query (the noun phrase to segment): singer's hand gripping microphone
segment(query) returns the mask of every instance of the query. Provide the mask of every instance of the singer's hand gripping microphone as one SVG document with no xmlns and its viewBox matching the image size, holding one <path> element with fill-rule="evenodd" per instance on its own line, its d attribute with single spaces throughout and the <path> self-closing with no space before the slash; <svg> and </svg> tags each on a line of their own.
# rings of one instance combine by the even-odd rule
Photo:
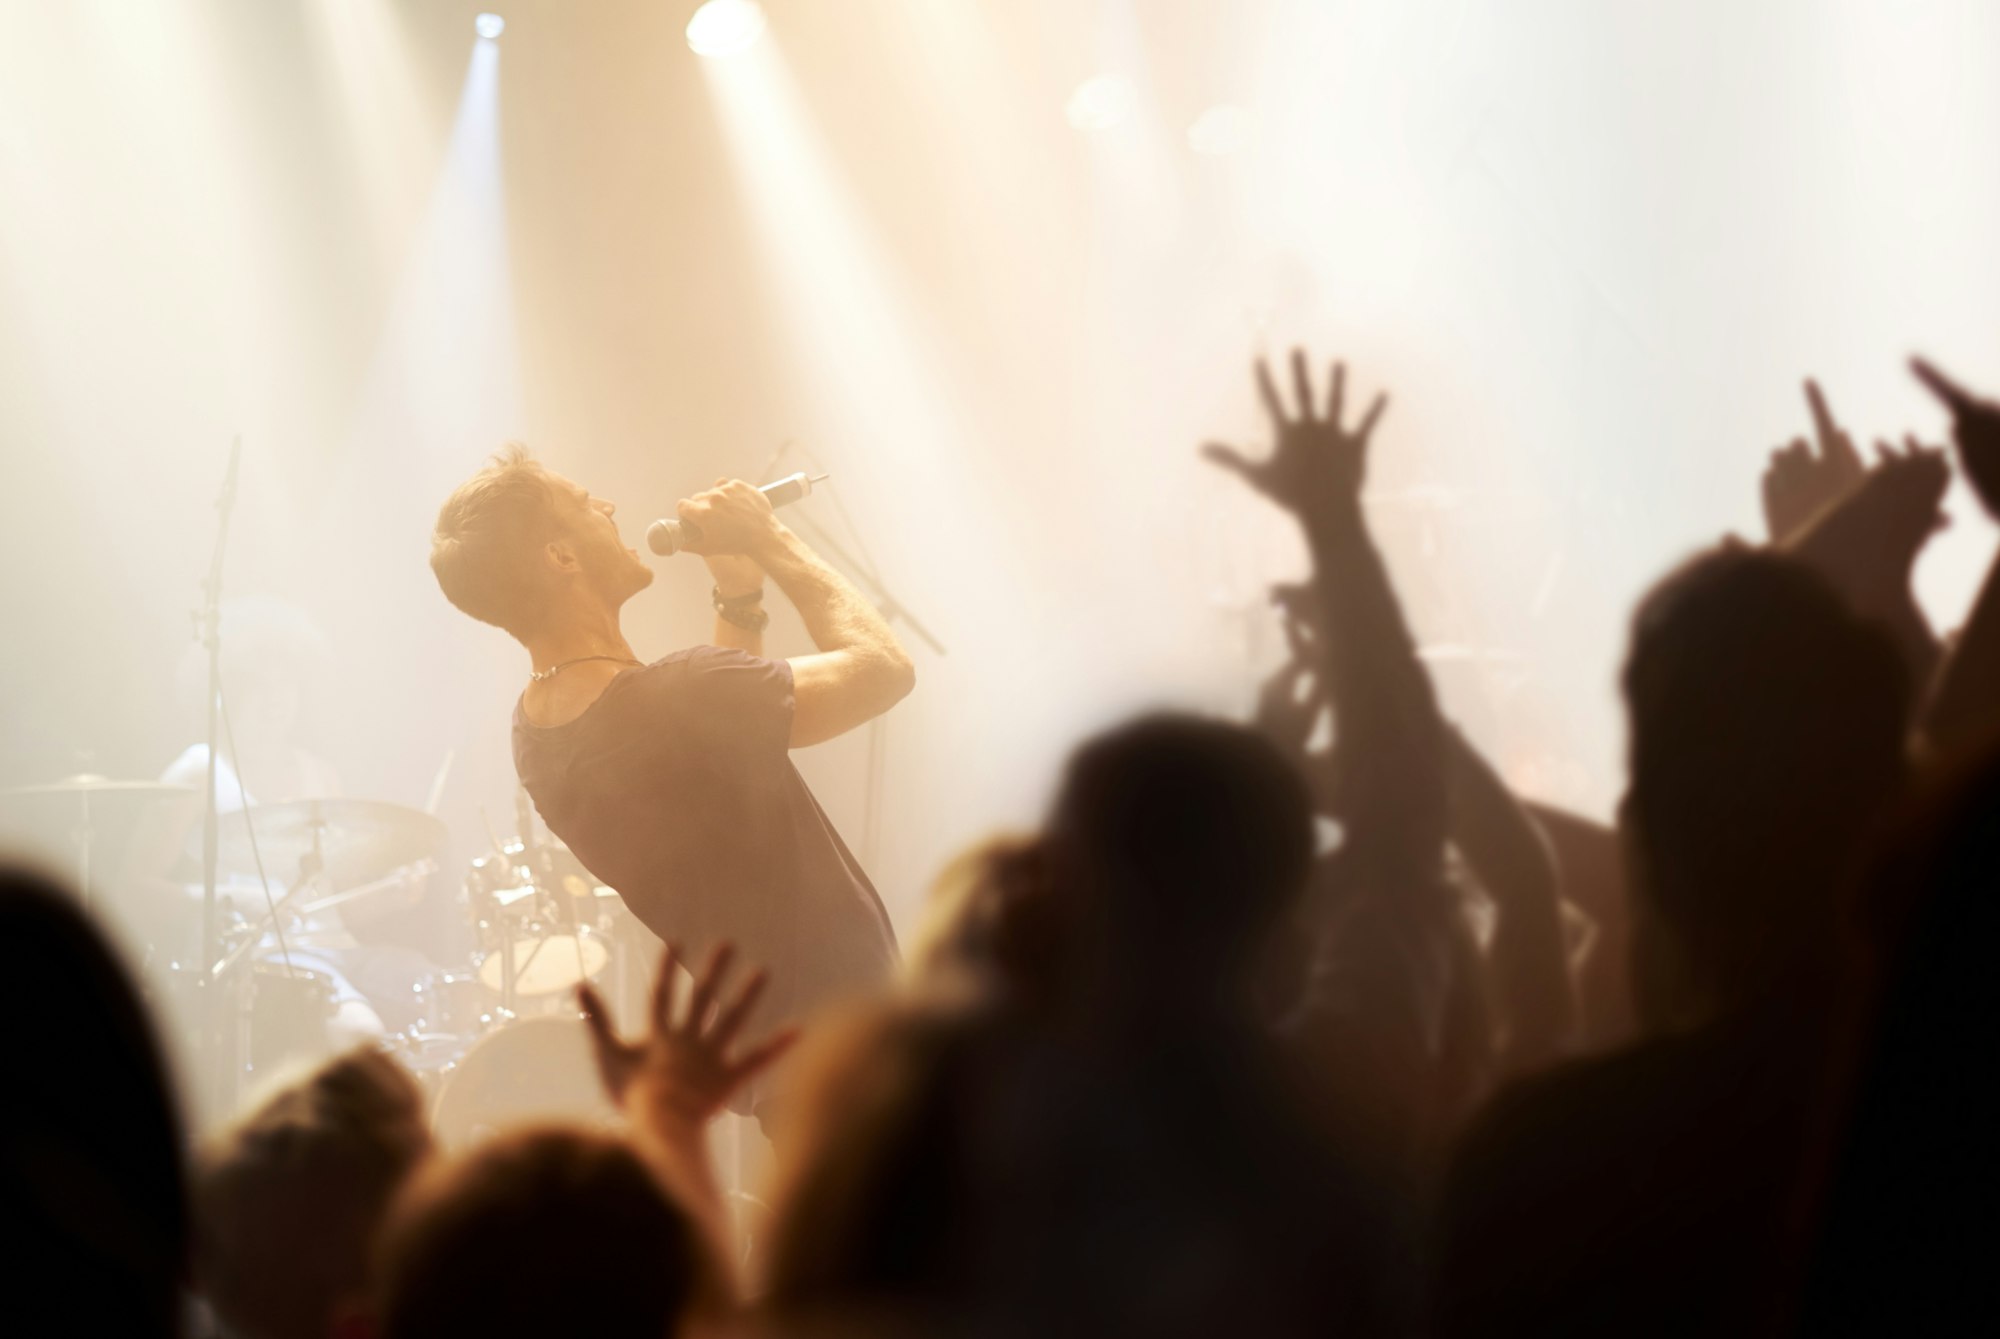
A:
<svg viewBox="0 0 2000 1339">
<path fill-rule="evenodd" d="M 698 542 L 701 535 L 699 528 L 686 521 L 662 518 L 653 522 L 646 531 L 647 543 L 652 552 L 660 556 L 672 556 L 691 542 Z M 809 495 L 814 485 L 828 478 L 827 474 L 809 475 L 801 470 L 758 488 L 776 509 Z"/>
</svg>

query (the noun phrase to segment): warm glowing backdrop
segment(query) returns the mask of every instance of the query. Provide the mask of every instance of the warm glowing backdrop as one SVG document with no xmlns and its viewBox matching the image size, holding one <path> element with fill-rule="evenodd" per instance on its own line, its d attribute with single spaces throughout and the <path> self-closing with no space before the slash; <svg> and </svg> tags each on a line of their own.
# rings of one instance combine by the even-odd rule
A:
<svg viewBox="0 0 2000 1339">
<path fill-rule="evenodd" d="M 243 487 L 228 584 L 301 604 L 332 639 L 310 731 L 356 792 L 419 804 L 446 754 L 456 758 L 442 803 L 464 857 L 511 811 L 505 722 L 525 658 L 445 607 L 423 566 L 428 526 L 443 492 L 512 435 L 643 519 L 718 475 L 821 464 L 835 479 L 806 515 L 851 541 L 951 650 L 919 653 L 920 692 L 887 723 L 878 831 L 865 823 L 866 739 L 830 744 L 800 761 L 903 918 L 942 857 L 991 825 L 1030 817 L 1064 742 L 1117 703 L 1165 699 L 1238 707 L 1278 649 L 1258 594 L 1299 562 L 1276 521 L 1192 456 L 1201 438 L 1258 439 L 1246 359 L 1303 339 L 1395 396 L 1379 445 L 1374 509 L 1452 709 L 1524 784 L 1601 809 L 1615 792 L 1619 738 L 1611 686 L 1626 608 L 1665 561 L 1727 528 L 1754 534 L 1760 454 L 1805 425 L 1796 380 L 1815 371 L 1858 434 L 1941 427 L 1899 362 L 1919 346 L 1981 385 L 2000 385 L 2000 14 L 1980 3 L 1500 0 L 768 0 L 769 31 L 740 55 L 702 60 L 683 39 L 691 2 L 518 0 L 497 43 L 474 38 L 475 5 L 442 0 L 0 1 L 0 421 L 8 652 L 0 669 L 0 785 L 86 770 L 151 775 L 197 731 L 176 681 L 230 437 L 243 435 Z M 1992 535 L 1962 497 L 1921 578 L 1939 620 L 1955 619 Z M 654 654 L 702 634 L 705 584 L 684 559 L 633 610 L 638 644 Z M 779 620 L 778 648 L 803 648 L 796 622 Z"/>
</svg>

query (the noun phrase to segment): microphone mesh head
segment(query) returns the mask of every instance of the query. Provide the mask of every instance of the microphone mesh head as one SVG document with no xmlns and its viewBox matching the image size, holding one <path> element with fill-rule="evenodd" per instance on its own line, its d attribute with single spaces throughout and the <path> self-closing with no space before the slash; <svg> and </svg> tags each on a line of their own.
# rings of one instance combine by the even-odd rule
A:
<svg viewBox="0 0 2000 1339">
<path fill-rule="evenodd" d="M 678 551 L 681 541 L 681 528 L 678 522 L 662 519 L 653 522 L 646 531 L 647 543 L 652 552 L 660 556 L 672 556 Z"/>
</svg>

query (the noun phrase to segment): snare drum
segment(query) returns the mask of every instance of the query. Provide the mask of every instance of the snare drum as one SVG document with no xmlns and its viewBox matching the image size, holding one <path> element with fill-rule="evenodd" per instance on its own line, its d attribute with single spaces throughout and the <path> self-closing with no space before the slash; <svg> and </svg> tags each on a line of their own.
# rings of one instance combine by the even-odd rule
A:
<svg viewBox="0 0 2000 1339">
<path fill-rule="evenodd" d="M 532 933 L 536 923 L 529 923 L 530 933 L 515 937 L 483 956 L 478 969 L 478 978 L 491 992 L 504 992 L 511 957 L 514 993 L 527 998 L 566 994 L 585 981 L 597 978 L 609 963 L 612 955 L 606 942 L 588 927 L 581 927 L 578 933 Z"/>
<path fill-rule="evenodd" d="M 548 843 L 527 846 L 515 841 L 496 854 L 474 860 L 464 887 L 477 946 L 478 978 L 507 1005 L 536 997 L 565 996 L 583 982 L 599 978 L 613 960 L 610 910 L 619 904 L 616 893 L 598 883 L 567 848 Z"/>
</svg>

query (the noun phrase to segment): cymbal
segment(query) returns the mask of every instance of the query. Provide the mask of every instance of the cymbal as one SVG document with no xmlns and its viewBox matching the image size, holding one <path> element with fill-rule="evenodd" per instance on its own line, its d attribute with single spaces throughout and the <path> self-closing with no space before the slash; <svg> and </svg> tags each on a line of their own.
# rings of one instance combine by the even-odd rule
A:
<svg viewBox="0 0 2000 1339">
<path fill-rule="evenodd" d="M 118 780 L 92 774 L 79 774 L 53 782 L 0 789 L 0 801 L 19 798 L 63 797 L 94 798 L 101 795 L 133 800 L 157 800 L 197 794 L 196 787 L 135 780 Z"/>
<path fill-rule="evenodd" d="M 93 845 L 129 835 L 155 806 L 174 801 L 190 812 L 199 808 L 200 792 L 192 787 L 137 780 L 119 780 L 85 774 L 51 782 L 0 789 L 0 829 L 25 840 L 45 839 L 62 832 L 73 838 L 88 836 Z"/>
<path fill-rule="evenodd" d="M 321 799 L 265 804 L 222 815 L 218 843 L 218 868 L 221 873 L 255 878 L 257 852 L 262 854 L 264 870 L 275 884 L 288 884 L 300 875 L 304 864 L 317 850 L 324 862 L 322 886 L 336 889 L 379 876 L 392 869 L 437 854 L 446 839 L 446 825 L 431 814 L 389 802 L 353 799 Z M 202 852 L 202 833 L 198 826 L 187 838 L 187 853 L 199 862 Z"/>
<path fill-rule="evenodd" d="M 89 894 L 93 864 L 112 870 L 149 822 L 175 822 L 172 801 L 181 814 L 197 813 L 202 798 L 196 788 L 141 780 L 120 780 L 92 774 L 80 774 L 55 781 L 0 790 L 0 830 L 8 842 L 59 868 L 73 864 L 77 885 Z"/>
</svg>

